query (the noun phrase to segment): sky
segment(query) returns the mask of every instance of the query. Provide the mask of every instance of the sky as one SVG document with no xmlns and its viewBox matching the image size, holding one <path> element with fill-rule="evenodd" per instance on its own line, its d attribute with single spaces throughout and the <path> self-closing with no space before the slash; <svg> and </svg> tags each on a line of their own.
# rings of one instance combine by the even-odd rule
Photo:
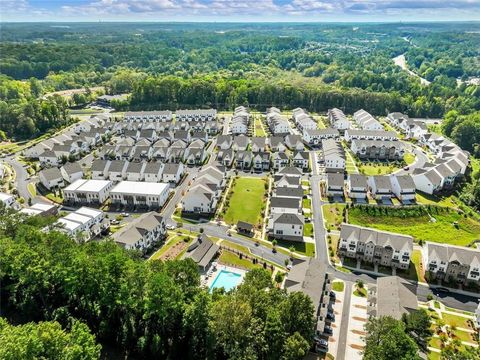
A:
<svg viewBox="0 0 480 360">
<path fill-rule="evenodd" d="M 44 21 L 70 22 L 75 21 L 184 21 L 251 22 L 274 21 L 308 22 L 343 21 L 373 21 L 378 22 L 401 21 L 480 21 L 480 0 L 0 0 L 0 22 L 23 21 L 33 22 Z"/>
</svg>

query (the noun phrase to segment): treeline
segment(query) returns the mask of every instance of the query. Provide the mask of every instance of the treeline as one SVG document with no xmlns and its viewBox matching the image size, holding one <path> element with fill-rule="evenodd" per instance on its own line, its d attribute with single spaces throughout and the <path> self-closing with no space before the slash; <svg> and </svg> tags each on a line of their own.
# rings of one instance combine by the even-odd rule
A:
<svg viewBox="0 0 480 360">
<path fill-rule="evenodd" d="M 45 224 L 33 219 L 23 220 L 16 215 L 2 213 L 0 220 L 0 273 L 2 308 L 5 316 L 14 315 L 16 321 L 23 323 L 28 322 L 55 321 L 68 329 L 74 318 L 84 322 L 100 343 L 112 345 L 129 355 L 145 358 L 178 359 L 302 359 L 310 347 L 314 326 L 313 306 L 309 297 L 300 293 L 289 294 L 273 285 L 270 274 L 262 269 L 249 272 L 241 286 L 232 292 L 215 291 L 211 294 L 200 287 L 200 280 L 196 265 L 192 260 L 172 261 L 145 261 L 134 253 L 128 253 L 113 242 L 90 242 L 80 246 L 62 233 L 41 231 Z"/>
<path fill-rule="evenodd" d="M 9 138 L 13 137 L 17 140 L 29 139 L 41 135 L 50 130 L 66 125 L 69 121 L 68 112 L 68 105 L 64 98 L 60 96 L 54 96 L 44 99 L 38 98 L 42 93 L 41 83 L 35 79 L 25 82 L 13 80 L 4 76 L 0 75 L 0 128 Z"/>
<path fill-rule="evenodd" d="M 250 79 L 241 80 L 218 78 L 211 76 L 187 79 L 172 76 L 160 77 L 149 76 L 143 79 L 135 85 L 132 93 L 130 105 L 132 109 L 174 109 L 190 107 L 211 107 L 232 110 L 235 106 L 244 105 L 263 111 L 269 106 L 275 106 L 286 109 L 292 109 L 296 107 L 303 107 L 315 112 L 322 112 L 334 107 L 344 109 L 348 114 L 362 108 L 366 109 L 372 113 L 385 115 L 389 111 L 406 111 L 409 105 L 397 94 L 377 93 L 365 91 L 358 89 L 338 89 L 331 86 L 312 83 L 306 81 L 301 84 L 281 81 L 265 81 Z"/>
</svg>

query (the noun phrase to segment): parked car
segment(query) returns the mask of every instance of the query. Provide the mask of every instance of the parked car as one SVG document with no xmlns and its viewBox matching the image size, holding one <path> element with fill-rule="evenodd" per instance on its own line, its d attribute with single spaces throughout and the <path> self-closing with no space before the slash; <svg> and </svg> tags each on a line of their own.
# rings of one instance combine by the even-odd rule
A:
<svg viewBox="0 0 480 360">
<path fill-rule="evenodd" d="M 333 333 L 333 328 L 327 325 L 326 327 L 325 325 L 324 332 L 325 334 L 332 335 Z"/>
<path fill-rule="evenodd" d="M 328 312 L 326 316 L 326 319 L 331 321 L 334 322 L 335 320 L 335 314 L 333 313 Z"/>
<path fill-rule="evenodd" d="M 124 212 L 120 214 L 124 217 L 128 217 L 131 215 L 129 213 L 125 212 Z"/>
<path fill-rule="evenodd" d="M 316 342 L 317 345 L 323 348 L 328 348 L 328 341 L 327 341 L 324 339 L 317 339 Z"/>
</svg>

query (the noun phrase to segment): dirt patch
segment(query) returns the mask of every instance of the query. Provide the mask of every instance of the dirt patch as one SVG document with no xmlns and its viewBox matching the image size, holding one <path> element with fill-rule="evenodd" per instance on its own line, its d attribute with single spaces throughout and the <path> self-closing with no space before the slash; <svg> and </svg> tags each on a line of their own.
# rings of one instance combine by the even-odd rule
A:
<svg viewBox="0 0 480 360">
<path fill-rule="evenodd" d="M 333 343 L 336 342 L 336 339 L 332 338 L 334 337 L 329 337 L 328 339 L 328 343 L 329 342 Z"/>
<path fill-rule="evenodd" d="M 358 321 L 367 322 L 367 319 L 365 318 L 357 317 L 353 317 L 353 319 Z"/>
<path fill-rule="evenodd" d="M 356 330 L 352 330 L 352 333 L 359 335 L 365 336 L 367 333 L 364 331 Z"/>
<path fill-rule="evenodd" d="M 356 304 L 356 305 L 353 306 L 360 309 L 367 309 L 367 306 L 361 305 Z"/>
<path fill-rule="evenodd" d="M 338 299 L 337 300 L 336 298 L 335 303 L 341 303 L 342 301 Z"/>
<path fill-rule="evenodd" d="M 186 248 L 187 244 L 186 242 L 182 241 L 173 246 L 164 253 L 164 254 L 159 258 L 164 261 L 169 260 L 173 260 Z"/>
<path fill-rule="evenodd" d="M 350 344 L 350 347 L 357 350 L 363 350 L 364 348 L 364 346 L 355 344 Z"/>
</svg>

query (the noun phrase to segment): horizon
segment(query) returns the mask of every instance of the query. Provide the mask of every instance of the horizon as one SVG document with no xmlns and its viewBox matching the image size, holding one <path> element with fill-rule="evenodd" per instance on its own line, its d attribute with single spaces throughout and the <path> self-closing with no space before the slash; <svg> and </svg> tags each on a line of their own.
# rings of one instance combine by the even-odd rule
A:
<svg viewBox="0 0 480 360">
<path fill-rule="evenodd" d="M 298 22 L 302 23 L 309 22 L 372 22 L 379 23 L 402 22 L 451 22 L 480 21 L 480 1 L 474 0 L 347 0 L 342 1 L 332 0 L 215 0 L 42 0 L 0 0 L 0 22 L 5 23 L 28 22 L 186 22 L 234 22 L 239 23 Z"/>
</svg>

